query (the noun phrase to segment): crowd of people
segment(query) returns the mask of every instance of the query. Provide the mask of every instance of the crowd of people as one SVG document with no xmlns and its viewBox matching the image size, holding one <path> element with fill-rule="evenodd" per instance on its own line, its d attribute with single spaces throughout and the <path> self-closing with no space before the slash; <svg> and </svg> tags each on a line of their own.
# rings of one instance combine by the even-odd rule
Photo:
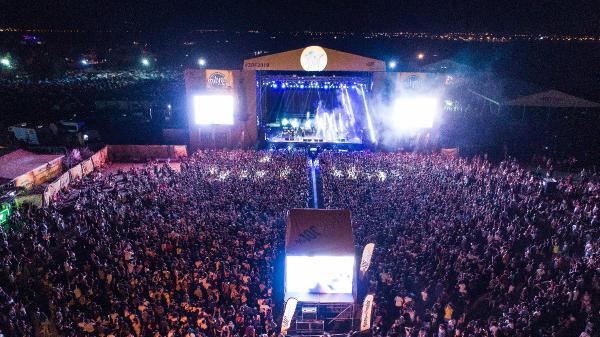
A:
<svg viewBox="0 0 600 337">
<path fill-rule="evenodd" d="M 222 337 L 272 335 L 277 327 L 273 315 L 273 270 L 276 256 L 282 248 L 285 213 L 290 208 L 306 206 L 309 191 L 305 155 L 290 153 L 246 151 L 201 151 L 181 164 L 179 173 L 167 165 L 149 165 L 142 169 L 107 174 L 95 173 L 66 191 L 62 199 L 45 209 L 18 209 L 11 218 L 16 231 L 1 234 L 0 257 L 3 267 L 0 272 L 0 329 L 4 336 L 32 336 L 40 322 L 53 322 L 44 327 L 63 336 L 217 336 Z"/>
<path fill-rule="evenodd" d="M 45 80 L 34 80 L 27 73 L 18 77 L 0 78 L 0 95 L 4 101 L 3 118 L 0 122 L 0 126 L 8 126 L 12 124 L 34 120 L 41 124 L 46 118 L 51 120 L 70 117 L 74 113 L 80 116 L 97 110 L 96 101 L 126 101 L 160 103 L 170 102 L 174 105 L 178 103 L 183 89 L 183 71 L 135 70 L 128 71 L 70 71 L 59 77 Z M 105 118 L 104 115 L 92 116 L 97 119 Z"/>
<path fill-rule="evenodd" d="M 184 115 L 179 112 L 185 101 L 183 77 L 183 71 L 173 70 L 149 70 L 111 71 L 70 71 L 56 78 L 41 80 L 34 80 L 29 75 L 7 78 L 0 78 L 0 95 L 3 99 L 4 106 L 0 120 L 0 139 L 5 143 L 16 142 L 13 135 L 7 131 L 10 126 L 26 122 L 44 125 L 62 120 L 72 119 L 85 122 L 87 128 L 98 131 L 102 139 L 110 139 L 114 142 L 134 143 L 147 142 L 164 142 L 159 126 L 179 126 Z M 63 136 L 43 140 L 44 145 L 71 145 Z"/>
<path fill-rule="evenodd" d="M 399 336 L 597 336 L 600 332 L 600 217 L 600 177 L 585 172 L 560 180 L 557 194 L 545 194 L 539 179 L 512 160 L 496 166 L 482 159 L 466 160 L 434 155 L 356 152 L 344 154 L 325 154 L 320 157 L 325 203 L 328 208 L 351 209 L 356 243 L 360 248 L 372 241 L 376 247 L 364 290 L 375 293 L 374 333 L 378 335 Z"/>
<path fill-rule="evenodd" d="M 93 88 L 99 90 L 108 90 L 131 85 L 142 81 L 151 80 L 167 80 L 171 81 L 182 80 L 184 74 L 180 71 L 152 70 L 126 70 L 122 71 L 69 71 L 58 77 L 47 79 L 33 79 L 30 74 L 25 74 L 10 78 L 0 78 L 0 88 L 5 87 L 12 90 L 22 88 L 27 88 L 38 87 L 48 89 L 61 88 L 78 88 L 82 89 L 89 88 Z"/>
<path fill-rule="evenodd" d="M 25 207 L 17 209 L 11 217 L 12 231 L 0 233 L 0 334 L 7 336 L 33 336 L 41 327 L 64 336 L 100 336 L 239 337 L 277 336 L 281 313 L 273 310 L 284 298 L 277 298 L 276 269 L 283 250 L 286 210 L 311 205 L 306 153 L 282 151 L 213 151 L 199 151 L 175 169 L 167 164 L 153 164 L 127 171 L 100 170 L 69 187 L 50 207 L 39 209 Z M 319 157 L 325 207 L 351 210 L 357 256 L 368 242 L 376 246 L 370 270 L 359 284 L 359 297 L 374 292 L 375 302 L 371 332 L 374 336 L 448 337 L 453 336 L 597 336 L 600 331 L 600 177 L 588 172 L 561 178 L 556 192 L 546 193 L 534 173 L 509 160 L 496 165 L 481 159 L 466 160 L 437 154 L 375 153 L 368 152 L 322 153 Z"/>
</svg>

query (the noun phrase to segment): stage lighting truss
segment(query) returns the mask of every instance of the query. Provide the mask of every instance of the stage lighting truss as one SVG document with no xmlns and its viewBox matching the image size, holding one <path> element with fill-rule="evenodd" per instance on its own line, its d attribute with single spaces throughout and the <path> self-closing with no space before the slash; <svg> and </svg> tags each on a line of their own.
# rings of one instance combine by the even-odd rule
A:
<svg viewBox="0 0 600 337">
<path fill-rule="evenodd" d="M 263 78 L 260 82 L 257 80 L 257 86 L 261 86 L 266 88 L 279 89 L 357 89 L 367 89 L 367 79 L 354 77 L 350 78 L 341 78 L 337 79 L 334 77 L 325 77 L 327 76 L 312 78 L 295 78 L 288 76 L 277 77 L 273 76 Z"/>
</svg>

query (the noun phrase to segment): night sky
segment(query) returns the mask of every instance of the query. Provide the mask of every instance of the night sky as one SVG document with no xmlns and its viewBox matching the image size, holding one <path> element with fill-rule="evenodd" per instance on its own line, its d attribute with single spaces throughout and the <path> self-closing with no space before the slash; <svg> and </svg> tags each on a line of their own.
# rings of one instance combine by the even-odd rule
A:
<svg viewBox="0 0 600 337">
<path fill-rule="evenodd" d="M 411 31 L 434 32 L 464 31 L 506 33 L 573 33 L 600 34 L 600 0 L 530 1 L 480 0 L 468 1 L 364 1 L 346 0 L 330 1 L 318 0 L 292 1 L 288 0 L 270 1 L 245 0 L 183 1 L 154 0 L 140 1 L 116 0 L 91 1 L 87 0 L 0 0 L 0 26 L 10 26 L 20 28 L 62 28 L 96 30 L 140 29 L 146 31 L 208 29 L 244 30 L 253 29 L 276 31 L 308 30 L 321 31 L 331 30 L 342 31 Z"/>
</svg>

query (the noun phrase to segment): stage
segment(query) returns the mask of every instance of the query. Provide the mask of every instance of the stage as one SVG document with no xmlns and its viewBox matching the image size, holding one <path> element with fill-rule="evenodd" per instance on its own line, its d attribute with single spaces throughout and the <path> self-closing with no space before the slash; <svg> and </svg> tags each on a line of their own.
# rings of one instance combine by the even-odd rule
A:
<svg viewBox="0 0 600 337">
<path fill-rule="evenodd" d="M 368 74 L 360 73 L 351 75 L 334 73 L 309 76 L 302 74 L 281 73 L 259 76 L 257 81 L 259 89 L 257 93 L 257 102 L 259 126 L 264 133 L 264 139 L 270 144 L 278 143 L 295 144 L 305 143 L 326 145 L 341 144 L 359 145 L 365 143 L 371 143 L 375 138 L 369 107 L 368 99 L 370 95 L 371 79 Z"/>
</svg>

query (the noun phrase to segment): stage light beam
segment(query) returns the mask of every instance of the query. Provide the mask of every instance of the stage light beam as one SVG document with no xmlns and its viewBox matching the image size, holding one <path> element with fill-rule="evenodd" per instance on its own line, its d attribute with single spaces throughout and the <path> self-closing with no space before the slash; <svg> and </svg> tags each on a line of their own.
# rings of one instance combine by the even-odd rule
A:
<svg viewBox="0 0 600 337">
<path fill-rule="evenodd" d="M 367 119 L 367 123 L 369 130 L 369 135 L 372 143 L 375 144 L 377 143 L 376 135 L 375 133 L 375 129 L 372 122 L 370 114 L 366 97 L 364 87 L 361 87 L 360 91 L 366 114 Z"/>
<path fill-rule="evenodd" d="M 311 129 L 312 125 L 312 123 L 310 119 L 307 119 L 304 124 L 304 129 L 307 130 Z"/>
</svg>

